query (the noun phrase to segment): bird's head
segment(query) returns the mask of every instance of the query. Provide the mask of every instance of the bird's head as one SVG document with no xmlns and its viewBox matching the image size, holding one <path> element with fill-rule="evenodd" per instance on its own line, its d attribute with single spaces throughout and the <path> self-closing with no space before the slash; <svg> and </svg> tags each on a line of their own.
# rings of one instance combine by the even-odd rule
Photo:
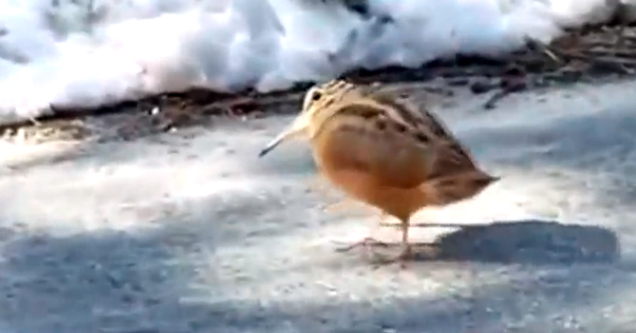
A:
<svg viewBox="0 0 636 333">
<path fill-rule="evenodd" d="M 304 97 L 301 111 L 289 126 L 287 127 L 271 141 L 266 146 L 260 153 L 259 157 L 264 156 L 282 143 L 292 138 L 309 137 L 313 137 L 321 121 L 329 117 L 334 108 L 329 107 L 343 98 L 347 92 L 355 87 L 351 84 L 342 80 L 333 80 L 328 82 L 311 87 L 307 92 Z"/>
</svg>

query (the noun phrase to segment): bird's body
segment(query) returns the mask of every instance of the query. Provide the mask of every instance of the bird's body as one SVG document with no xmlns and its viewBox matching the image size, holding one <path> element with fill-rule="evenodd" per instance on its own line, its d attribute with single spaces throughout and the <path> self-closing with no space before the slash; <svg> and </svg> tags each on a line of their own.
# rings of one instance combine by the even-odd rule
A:
<svg viewBox="0 0 636 333">
<path fill-rule="evenodd" d="M 365 86 L 359 86 L 340 80 L 334 80 L 308 90 L 303 109 L 289 133 L 294 132 L 293 128 L 308 135 L 316 164 L 329 181 L 348 195 L 399 219 L 403 228 L 403 241 L 406 253 L 411 250 L 408 244 L 408 227 L 411 216 L 424 207 L 445 205 L 469 198 L 479 193 L 496 179 L 478 168 L 466 148 L 446 129 L 444 125 L 427 110 L 421 111 L 413 105 Z"/>
</svg>

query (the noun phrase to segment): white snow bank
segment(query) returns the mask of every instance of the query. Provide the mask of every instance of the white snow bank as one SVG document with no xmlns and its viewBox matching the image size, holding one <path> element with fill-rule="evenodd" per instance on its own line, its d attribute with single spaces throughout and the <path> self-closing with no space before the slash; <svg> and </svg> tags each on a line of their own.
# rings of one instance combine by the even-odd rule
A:
<svg viewBox="0 0 636 333">
<path fill-rule="evenodd" d="M 294 82 L 327 79 L 353 67 L 376 68 L 387 65 L 419 66 L 423 63 L 459 52 L 469 52 L 495 56 L 520 46 L 525 35 L 547 42 L 558 35 L 561 27 L 608 20 L 617 5 L 604 0 L 369 0 L 372 19 L 366 19 L 331 2 L 325 4 L 316 0 L 0 0 L 0 122 L 4 123 L 31 118 L 50 112 L 50 107 L 91 107 L 155 93 L 184 90 L 196 86 L 222 91 L 233 91 L 250 87 L 265 91 L 289 88 Z M 380 16 L 393 17 L 393 23 L 384 23 Z"/>
</svg>

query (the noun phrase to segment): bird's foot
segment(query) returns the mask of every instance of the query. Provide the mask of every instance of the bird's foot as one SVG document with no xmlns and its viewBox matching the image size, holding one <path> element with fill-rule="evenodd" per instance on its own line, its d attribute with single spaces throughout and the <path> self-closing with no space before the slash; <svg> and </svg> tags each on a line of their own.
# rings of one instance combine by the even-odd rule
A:
<svg viewBox="0 0 636 333">
<path fill-rule="evenodd" d="M 438 244 L 432 243 L 433 244 L 418 244 L 416 247 L 419 249 L 416 251 L 413 250 L 413 245 L 409 244 L 403 246 L 402 250 L 397 256 L 389 257 L 379 257 L 374 260 L 373 264 L 377 267 L 381 266 L 395 263 L 399 263 L 401 268 L 407 268 L 407 263 L 414 260 L 418 257 L 432 258 L 436 258 L 440 254 L 441 250 Z"/>
<path fill-rule="evenodd" d="M 388 247 L 388 244 L 370 237 L 366 237 L 360 241 L 356 242 L 353 243 L 346 246 L 336 248 L 336 252 L 347 252 L 355 248 L 362 247 L 366 249 L 368 249 L 375 246 Z"/>
<path fill-rule="evenodd" d="M 403 247 L 401 252 L 397 256 L 389 257 L 379 257 L 373 262 L 376 267 L 395 263 L 399 263 L 401 268 L 407 268 L 407 262 L 414 259 L 414 255 L 411 244 L 407 244 L 403 246 Z"/>
</svg>

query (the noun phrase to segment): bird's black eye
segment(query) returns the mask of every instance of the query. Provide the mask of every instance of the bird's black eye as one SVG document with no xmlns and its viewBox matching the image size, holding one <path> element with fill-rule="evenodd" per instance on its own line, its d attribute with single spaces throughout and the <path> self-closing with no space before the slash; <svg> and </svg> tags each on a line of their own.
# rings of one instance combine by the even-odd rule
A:
<svg viewBox="0 0 636 333">
<path fill-rule="evenodd" d="M 317 101 L 322 98 L 322 93 L 321 93 L 317 91 L 313 93 L 312 98 L 313 101 Z"/>
</svg>

